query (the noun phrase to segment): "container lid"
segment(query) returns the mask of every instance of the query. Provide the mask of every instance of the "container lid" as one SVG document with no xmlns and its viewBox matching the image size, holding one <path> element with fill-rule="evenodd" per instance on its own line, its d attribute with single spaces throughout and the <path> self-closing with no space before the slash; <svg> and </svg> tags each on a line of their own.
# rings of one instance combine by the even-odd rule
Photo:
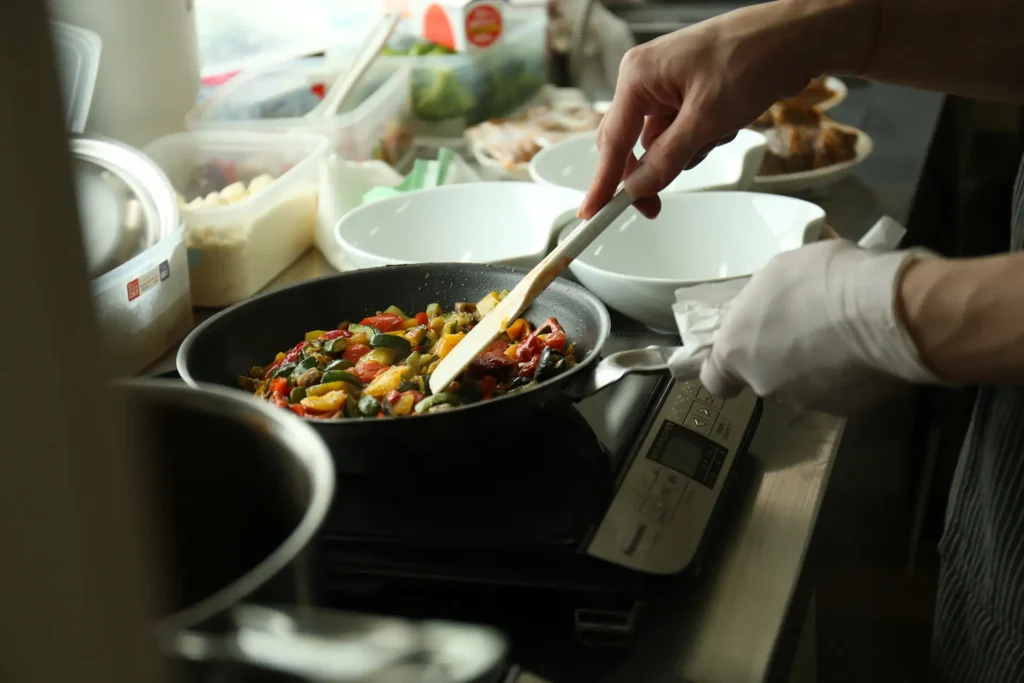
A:
<svg viewBox="0 0 1024 683">
<path fill-rule="evenodd" d="M 90 108 L 97 76 L 102 46 L 102 39 L 94 32 L 68 24 L 52 21 L 53 37 L 57 51 L 57 58 L 68 131 L 72 133 L 80 133 L 84 131 Z"/>
<path fill-rule="evenodd" d="M 71 145 L 77 199 L 87 266 L 90 276 L 94 278 L 110 271 L 148 249 L 174 230 L 179 222 L 176 195 L 167 177 L 151 160 L 136 149 L 110 140 L 94 138 L 72 138 Z"/>
</svg>

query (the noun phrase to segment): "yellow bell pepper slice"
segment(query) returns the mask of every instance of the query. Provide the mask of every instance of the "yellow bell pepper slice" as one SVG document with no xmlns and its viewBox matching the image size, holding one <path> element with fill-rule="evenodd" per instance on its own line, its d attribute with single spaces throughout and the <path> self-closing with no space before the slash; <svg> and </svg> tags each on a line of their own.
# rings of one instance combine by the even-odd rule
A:
<svg viewBox="0 0 1024 683">
<path fill-rule="evenodd" d="M 394 366 L 386 370 L 380 374 L 368 385 L 364 388 L 363 393 L 379 399 L 382 398 L 392 391 L 397 390 L 401 383 L 403 374 L 407 367 L 403 365 L 401 366 Z"/>
<path fill-rule="evenodd" d="M 343 391 L 331 391 L 321 396 L 308 396 L 300 402 L 303 407 L 318 412 L 333 412 L 343 408 L 347 399 L 347 394 Z"/>
</svg>

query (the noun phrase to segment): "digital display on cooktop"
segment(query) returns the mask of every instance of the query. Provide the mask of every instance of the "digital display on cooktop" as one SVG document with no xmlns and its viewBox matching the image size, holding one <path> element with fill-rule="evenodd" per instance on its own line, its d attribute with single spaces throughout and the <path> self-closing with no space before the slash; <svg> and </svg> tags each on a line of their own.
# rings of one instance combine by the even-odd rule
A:
<svg viewBox="0 0 1024 683">
<path fill-rule="evenodd" d="M 701 461 L 705 451 L 705 445 L 696 441 L 696 439 L 706 440 L 704 438 L 679 425 L 673 425 L 667 436 L 664 446 L 658 460 L 663 464 L 691 478 L 696 478 Z"/>
<path fill-rule="evenodd" d="M 672 469 L 709 488 L 714 487 L 727 454 L 727 449 L 708 438 L 670 420 L 664 420 L 652 445 L 647 457 L 652 460 Z"/>
</svg>

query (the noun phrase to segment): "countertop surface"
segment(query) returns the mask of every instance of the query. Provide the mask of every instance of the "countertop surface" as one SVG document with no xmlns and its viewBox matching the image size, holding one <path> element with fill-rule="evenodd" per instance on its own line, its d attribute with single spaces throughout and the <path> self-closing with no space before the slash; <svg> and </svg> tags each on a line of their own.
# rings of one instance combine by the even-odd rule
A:
<svg viewBox="0 0 1024 683">
<path fill-rule="evenodd" d="M 766 680 L 790 612 L 828 478 L 843 432 L 844 421 L 819 414 L 797 414 L 778 404 L 767 405 L 751 451 L 756 457 L 755 480 L 739 501 L 735 517 L 716 542 L 717 549 L 698 575 L 678 596 L 670 596 L 642 629 L 641 636 L 620 665 L 607 672 L 608 682 L 671 681 L 698 683 L 750 683 Z M 883 214 L 903 222 L 907 221 L 943 101 L 943 96 L 901 88 L 853 82 L 846 101 L 830 112 L 838 121 L 866 130 L 874 139 L 874 154 L 827 194 L 808 197 L 826 209 L 829 223 L 844 237 L 857 239 Z M 336 272 L 315 250 L 306 254 L 266 288 L 273 289 Z M 146 374 L 158 374 L 174 369 L 172 352 Z M 210 313 L 197 311 L 197 324 Z"/>
</svg>

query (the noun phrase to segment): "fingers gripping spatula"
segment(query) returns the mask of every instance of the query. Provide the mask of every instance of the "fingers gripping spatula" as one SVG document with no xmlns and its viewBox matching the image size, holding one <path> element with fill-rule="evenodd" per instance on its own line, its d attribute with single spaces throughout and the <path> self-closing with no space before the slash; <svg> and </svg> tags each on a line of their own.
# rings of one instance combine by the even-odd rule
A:
<svg viewBox="0 0 1024 683">
<path fill-rule="evenodd" d="M 590 219 L 580 224 L 546 257 L 526 275 L 514 289 L 462 339 L 438 365 L 430 378 L 429 385 L 432 393 L 441 393 L 464 371 L 466 367 L 502 333 L 510 323 L 525 312 L 540 293 L 544 291 L 559 274 L 616 219 L 634 202 L 633 197 L 624 189 L 620 189 L 612 199 Z"/>
</svg>

